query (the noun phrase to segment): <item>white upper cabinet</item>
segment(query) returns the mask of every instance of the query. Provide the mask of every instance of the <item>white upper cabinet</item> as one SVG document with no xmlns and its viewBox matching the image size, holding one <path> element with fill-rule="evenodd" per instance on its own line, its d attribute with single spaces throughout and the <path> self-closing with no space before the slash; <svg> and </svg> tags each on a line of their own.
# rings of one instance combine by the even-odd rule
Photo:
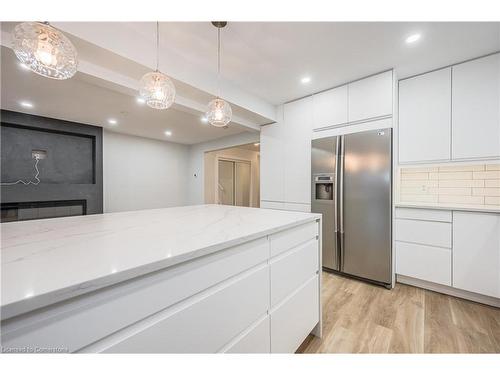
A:
<svg viewBox="0 0 500 375">
<path fill-rule="evenodd" d="M 500 215 L 487 213 L 453 212 L 453 286 L 465 290 L 499 298 L 500 296 Z"/>
<path fill-rule="evenodd" d="M 451 135 L 451 68 L 447 68 L 399 81 L 399 162 L 404 163 L 424 161 L 441 161 L 450 159 Z"/>
<path fill-rule="evenodd" d="M 452 111 L 453 124 L 452 139 L 452 158 L 457 159 L 500 157 L 500 53 L 490 56 L 453 66 Z"/>
<path fill-rule="evenodd" d="M 311 196 L 311 185 L 310 181 L 311 175 L 311 138 L 312 116 L 312 97 L 308 97 L 284 105 L 284 132 L 283 136 L 285 141 L 283 158 L 282 162 L 284 166 L 284 201 L 292 203 L 310 204 Z"/>
<path fill-rule="evenodd" d="M 313 129 L 316 129 L 344 124 L 348 123 L 348 88 L 346 85 L 313 95 Z"/>
<path fill-rule="evenodd" d="M 348 121 L 353 122 L 382 116 L 391 115 L 393 110 L 393 71 L 389 71 L 357 81 L 348 84 Z"/>
</svg>

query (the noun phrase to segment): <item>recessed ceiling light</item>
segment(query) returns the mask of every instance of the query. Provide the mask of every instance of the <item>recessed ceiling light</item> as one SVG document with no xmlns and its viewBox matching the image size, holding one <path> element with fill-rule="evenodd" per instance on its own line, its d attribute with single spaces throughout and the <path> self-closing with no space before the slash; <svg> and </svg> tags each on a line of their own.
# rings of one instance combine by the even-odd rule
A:
<svg viewBox="0 0 500 375">
<path fill-rule="evenodd" d="M 117 124 L 117 120 L 112 118 L 110 119 L 108 119 L 108 123 L 111 125 L 115 125 Z"/>
<path fill-rule="evenodd" d="M 27 65 L 23 63 L 19 63 L 19 65 L 22 69 L 26 70 L 30 70 L 30 69 Z"/>
<path fill-rule="evenodd" d="M 200 118 L 200 121 L 203 123 L 208 123 L 208 119 L 207 118 L 203 116 L 203 117 Z"/>
<path fill-rule="evenodd" d="M 421 38 L 421 34 L 415 33 L 417 34 L 413 34 L 407 37 L 405 41 L 407 44 L 411 44 L 417 41 Z"/>
<path fill-rule="evenodd" d="M 306 84 L 310 82 L 311 80 L 311 78 L 307 76 L 302 78 L 301 79 L 301 83 Z"/>
<path fill-rule="evenodd" d="M 170 131 L 165 131 L 165 135 L 167 136 L 171 136 L 172 134 L 172 132 Z"/>
<path fill-rule="evenodd" d="M 260 145 L 260 143 L 254 143 L 255 148 L 256 147 Z"/>
<path fill-rule="evenodd" d="M 137 97 L 136 100 L 139 104 L 145 104 L 145 102 L 146 102 L 144 98 L 140 97 Z"/>
<path fill-rule="evenodd" d="M 18 103 L 23 107 L 28 108 L 32 108 L 33 106 L 34 105 L 30 102 L 26 101 L 22 101 Z"/>
</svg>

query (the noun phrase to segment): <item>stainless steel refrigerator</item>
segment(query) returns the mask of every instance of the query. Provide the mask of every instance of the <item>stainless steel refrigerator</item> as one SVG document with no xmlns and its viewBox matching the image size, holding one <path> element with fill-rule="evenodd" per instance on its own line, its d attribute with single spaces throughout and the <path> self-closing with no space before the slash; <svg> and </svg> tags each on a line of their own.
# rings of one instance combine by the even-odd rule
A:
<svg viewBox="0 0 500 375">
<path fill-rule="evenodd" d="M 391 232 L 392 192 L 392 132 L 390 128 L 312 140 L 312 212 L 323 214 L 322 235 L 323 269 L 337 271 L 390 287 L 392 280 L 392 236 Z"/>
</svg>

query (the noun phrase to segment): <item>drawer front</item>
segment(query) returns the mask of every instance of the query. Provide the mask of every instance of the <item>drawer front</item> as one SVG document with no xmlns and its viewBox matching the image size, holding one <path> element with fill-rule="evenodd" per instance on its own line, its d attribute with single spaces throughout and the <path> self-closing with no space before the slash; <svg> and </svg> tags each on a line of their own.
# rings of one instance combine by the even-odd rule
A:
<svg viewBox="0 0 500 375">
<path fill-rule="evenodd" d="M 282 253 L 277 257 L 271 260 L 270 264 L 271 286 L 271 306 L 274 306 L 295 290 L 318 272 L 319 266 L 319 240 L 313 239 L 293 249 L 289 252 Z"/>
<path fill-rule="evenodd" d="M 395 239 L 401 241 L 427 245 L 440 247 L 451 248 L 452 227 L 451 223 L 436 222 L 416 220 L 396 219 L 395 222 Z"/>
<path fill-rule="evenodd" d="M 262 266 L 257 270 L 227 286 L 208 295 L 204 298 L 192 302 L 182 307 L 173 307 L 159 316 L 146 322 L 137 323 L 136 333 L 134 327 L 123 335 L 118 332 L 116 338 L 105 339 L 104 347 L 115 340 L 119 341 L 107 347 L 102 351 L 116 353 L 215 353 L 267 312 L 269 305 L 269 274 L 267 266 Z"/>
<path fill-rule="evenodd" d="M 409 243 L 396 242 L 396 273 L 402 275 L 408 276 L 444 285 L 451 286 L 451 250 L 443 248 Z"/>
<path fill-rule="evenodd" d="M 318 275 L 316 275 L 299 288 L 294 294 L 290 296 L 280 305 L 275 308 L 271 313 L 271 353 L 294 353 L 319 321 L 319 298 Z"/>
<path fill-rule="evenodd" d="M 285 203 L 283 202 L 266 201 L 262 200 L 260 204 L 260 208 L 267 209 L 285 210 Z"/>
<path fill-rule="evenodd" d="M 256 325 L 254 325 L 246 332 L 232 345 L 226 350 L 223 351 L 226 353 L 270 353 L 270 322 L 269 315 L 266 315 L 263 319 L 259 320 Z"/>
<path fill-rule="evenodd" d="M 452 223 L 452 212 L 447 210 L 418 209 L 416 208 L 396 208 L 395 213 L 395 218 L 420 220 L 433 221 L 445 222 Z"/>
<path fill-rule="evenodd" d="M 53 306 L 36 313 L 2 322 L 2 345 L 8 347 L 38 346 L 43 347 L 65 347 L 71 352 L 79 349 L 170 306 L 207 288 L 266 261 L 269 255 L 269 246 L 266 237 L 242 245 L 158 272 L 79 297 L 73 301 Z M 120 310 L 127 312 L 117 314 Z"/>
<path fill-rule="evenodd" d="M 315 220 L 314 222 L 309 223 L 296 227 L 271 235 L 270 239 L 271 257 L 275 256 L 296 246 L 306 242 L 318 236 L 318 224 Z"/>
<path fill-rule="evenodd" d="M 310 213 L 311 211 L 311 206 L 310 204 L 296 203 L 291 203 L 285 202 L 284 207 L 285 210 L 290 211 L 294 211 Z"/>
</svg>

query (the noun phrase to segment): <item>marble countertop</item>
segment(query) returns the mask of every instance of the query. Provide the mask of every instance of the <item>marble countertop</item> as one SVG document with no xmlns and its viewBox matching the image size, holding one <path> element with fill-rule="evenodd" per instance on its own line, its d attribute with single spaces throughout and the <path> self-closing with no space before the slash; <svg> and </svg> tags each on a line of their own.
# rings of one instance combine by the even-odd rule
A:
<svg viewBox="0 0 500 375">
<path fill-rule="evenodd" d="M 419 208 L 426 209 L 449 210 L 460 211 L 477 212 L 500 213 L 500 209 L 496 207 L 482 207 L 466 205 L 460 205 L 456 204 L 454 205 L 425 203 L 421 204 L 415 203 L 396 203 L 394 207 L 407 208 Z"/>
<path fill-rule="evenodd" d="M 319 214 L 217 205 L 201 205 L 169 208 L 6 223 L 1 223 L 1 269 L 2 273 L 1 300 L 2 319 L 4 319 L 138 276 L 177 264 L 291 227 L 319 219 Z"/>
</svg>

